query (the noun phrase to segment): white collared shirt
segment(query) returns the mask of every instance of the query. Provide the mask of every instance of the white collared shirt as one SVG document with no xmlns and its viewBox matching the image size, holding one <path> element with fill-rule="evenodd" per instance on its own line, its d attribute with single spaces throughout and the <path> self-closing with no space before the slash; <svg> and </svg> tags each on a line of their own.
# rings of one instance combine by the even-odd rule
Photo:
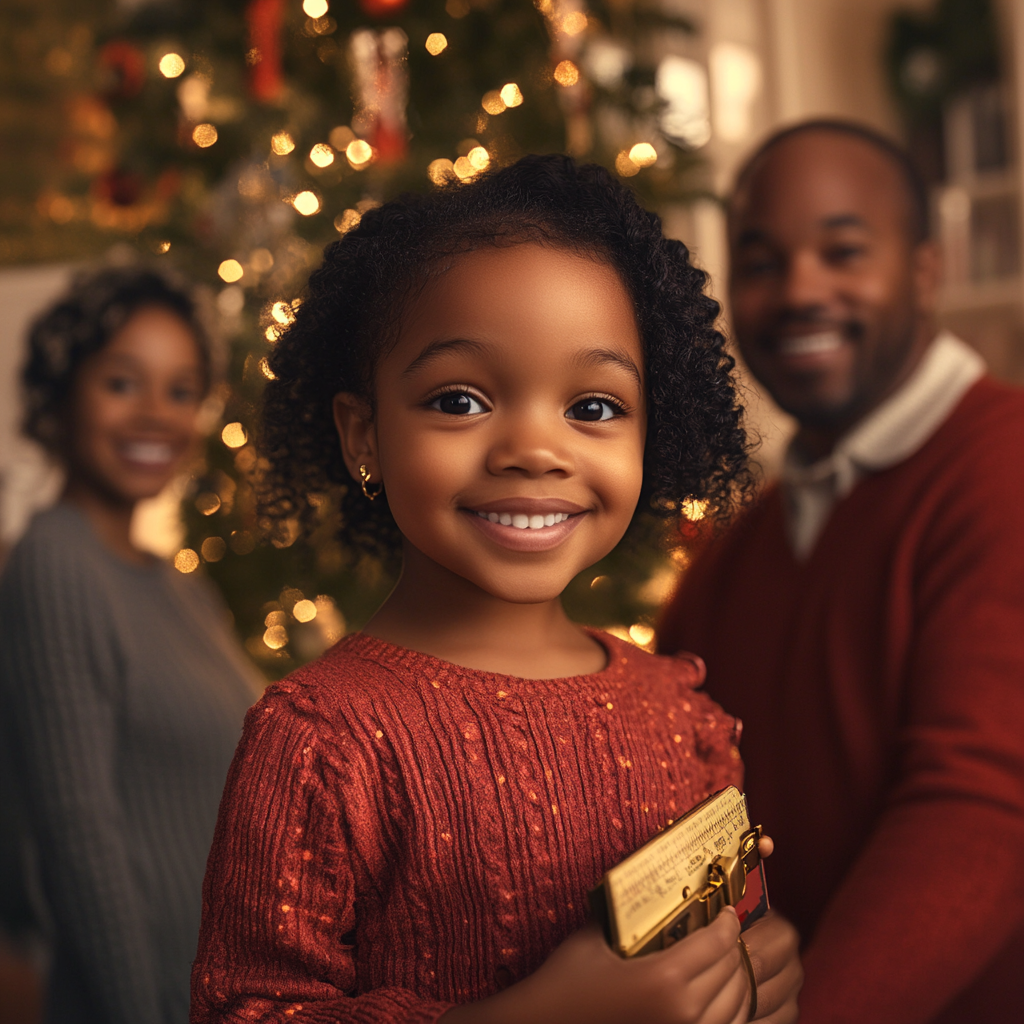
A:
<svg viewBox="0 0 1024 1024">
<path fill-rule="evenodd" d="M 829 456 L 810 464 L 800 459 L 792 442 L 787 452 L 781 475 L 786 505 L 788 535 L 797 560 L 804 560 L 812 550 L 835 504 L 849 493 L 863 476 L 899 464 L 920 449 L 942 424 L 972 385 L 986 372 L 983 359 L 966 344 L 947 331 L 939 332 L 906 382 L 839 440 Z"/>
</svg>

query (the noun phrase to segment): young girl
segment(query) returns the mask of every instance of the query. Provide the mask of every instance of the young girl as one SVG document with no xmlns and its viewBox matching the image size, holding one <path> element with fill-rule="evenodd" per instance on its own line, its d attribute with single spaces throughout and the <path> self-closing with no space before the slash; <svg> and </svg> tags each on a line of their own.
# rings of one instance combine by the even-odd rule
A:
<svg viewBox="0 0 1024 1024">
<path fill-rule="evenodd" d="M 526 1022 L 729 1022 L 746 1020 L 750 996 L 732 912 L 668 950 L 628 962 L 617 958 L 587 919 L 587 892 L 609 868 L 710 793 L 741 779 L 737 723 L 696 689 L 704 676 L 699 658 L 661 659 L 567 620 L 558 596 L 573 576 L 608 553 L 639 514 L 675 515 L 687 497 L 725 508 L 744 471 L 744 440 L 715 305 L 681 243 L 662 238 L 659 222 L 602 169 L 553 156 L 528 158 L 480 180 L 385 204 L 329 249 L 292 327 L 275 349 L 265 411 L 268 512 L 314 525 L 328 493 L 341 491 L 342 533 L 371 552 L 402 551 L 401 581 L 367 628 L 270 690 L 250 715 L 227 785 L 206 879 L 203 927 L 193 977 L 193 1021 Z M 771 918 L 745 933 L 759 977 L 761 1017 L 792 1021 L 800 971 L 790 926 Z"/>
</svg>

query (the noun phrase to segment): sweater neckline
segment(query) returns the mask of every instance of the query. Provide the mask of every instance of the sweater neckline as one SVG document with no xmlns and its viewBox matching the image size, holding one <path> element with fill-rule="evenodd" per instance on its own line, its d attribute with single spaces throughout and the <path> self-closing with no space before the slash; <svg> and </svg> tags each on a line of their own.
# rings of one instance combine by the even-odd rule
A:
<svg viewBox="0 0 1024 1024">
<path fill-rule="evenodd" d="M 638 650 L 634 646 L 600 630 L 584 627 L 586 632 L 605 649 L 608 658 L 605 666 L 597 672 L 545 679 L 532 679 L 467 667 L 360 632 L 353 633 L 343 639 L 334 649 L 340 653 L 366 659 L 402 675 L 421 677 L 437 688 L 453 684 L 495 694 L 500 698 L 572 690 L 602 691 L 599 695 L 602 700 L 607 699 L 606 688 L 621 685 L 624 667 Z"/>
</svg>

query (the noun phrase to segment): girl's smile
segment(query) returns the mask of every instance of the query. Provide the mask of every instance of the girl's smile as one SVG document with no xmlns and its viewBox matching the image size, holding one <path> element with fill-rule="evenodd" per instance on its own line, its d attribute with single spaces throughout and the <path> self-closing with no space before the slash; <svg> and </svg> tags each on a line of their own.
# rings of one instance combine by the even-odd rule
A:
<svg viewBox="0 0 1024 1024">
<path fill-rule="evenodd" d="M 511 550 L 525 552 L 549 551 L 562 543 L 582 521 L 589 511 L 572 503 L 556 499 L 537 499 L 512 498 L 497 500 L 465 510 L 470 516 L 470 522 L 496 543 Z"/>
</svg>

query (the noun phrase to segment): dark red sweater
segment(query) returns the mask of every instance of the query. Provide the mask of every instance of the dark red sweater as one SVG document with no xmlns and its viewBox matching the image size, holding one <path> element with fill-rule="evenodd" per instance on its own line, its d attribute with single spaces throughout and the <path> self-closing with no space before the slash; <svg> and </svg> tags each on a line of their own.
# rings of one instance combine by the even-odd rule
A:
<svg viewBox="0 0 1024 1024">
<path fill-rule="evenodd" d="M 657 658 L 601 633 L 610 661 L 601 673 L 568 679 L 533 681 L 470 670 L 357 633 L 269 691 L 250 713 L 229 775 L 205 882 L 202 931 L 193 976 L 192 1022 L 294 1021 L 431 1022 L 453 1004 L 480 999 L 535 970 L 559 942 L 586 921 L 586 895 L 604 871 L 710 792 L 741 781 L 737 723 L 698 691 L 704 673 L 697 660 Z"/>
<path fill-rule="evenodd" d="M 744 753 L 752 814 L 776 840 L 770 879 L 774 903 L 795 921 L 809 943 L 800 1024 L 956 1024 L 1018 1020 L 1024 1015 L 1024 417 L 1024 394 L 983 378 L 923 448 L 902 464 L 865 478 L 835 509 L 806 563 L 795 562 L 785 535 L 781 494 L 774 489 L 695 563 L 665 617 L 660 642 L 665 651 L 685 647 L 707 659 L 710 694 L 745 720 Z"/>
</svg>

